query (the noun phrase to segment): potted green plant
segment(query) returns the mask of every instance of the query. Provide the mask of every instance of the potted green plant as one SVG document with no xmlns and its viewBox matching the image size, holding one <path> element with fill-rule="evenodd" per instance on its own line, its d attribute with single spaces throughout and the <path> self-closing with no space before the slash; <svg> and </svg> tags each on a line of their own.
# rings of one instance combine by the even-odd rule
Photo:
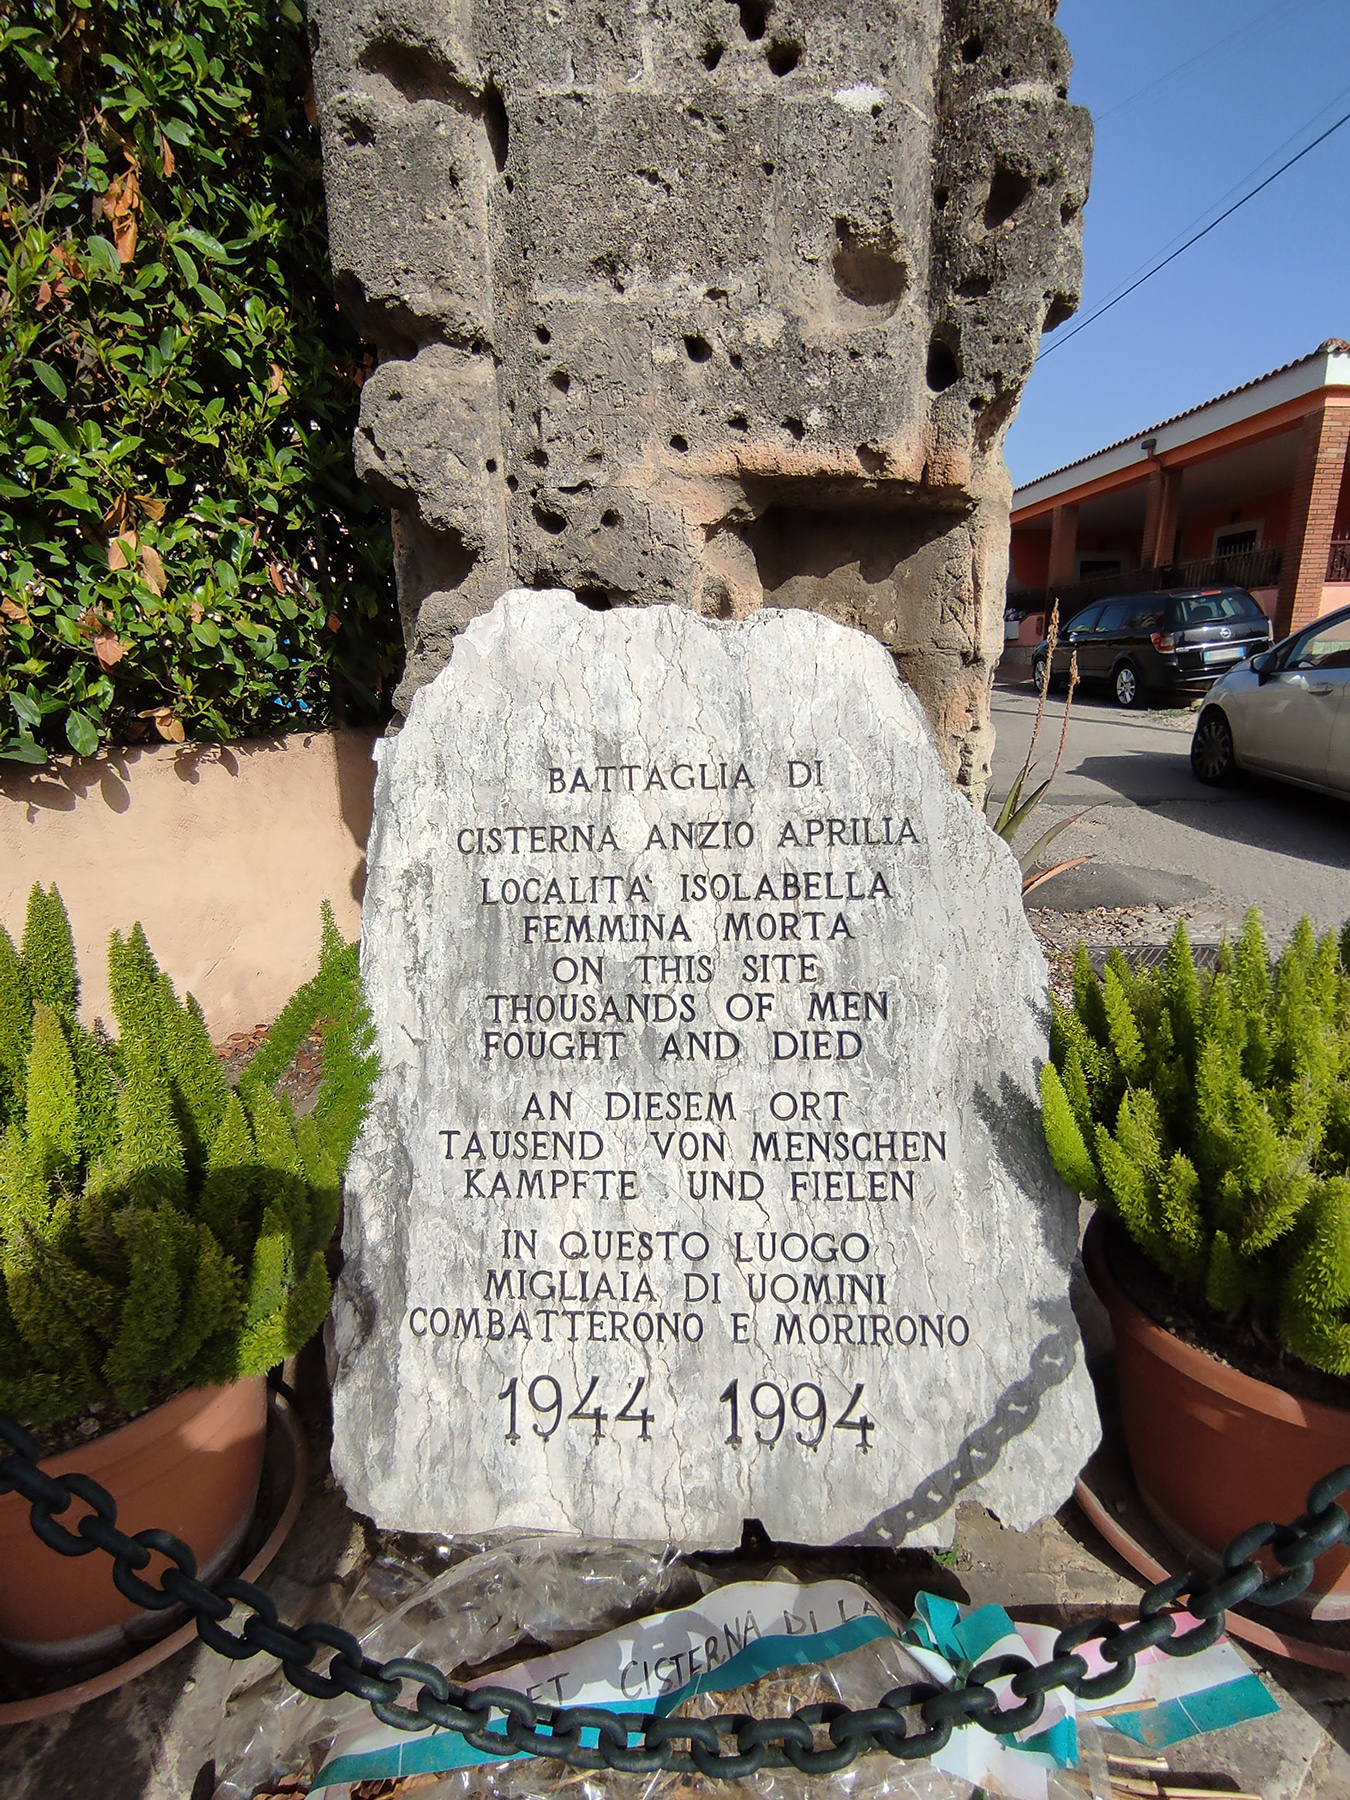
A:
<svg viewBox="0 0 1350 1800">
<path fill-rule="evenodd" d="M 1183 925 L 1178 925 L 1161 970 L 1135 973 L 1116 950 L 1099 981 L 1081 944 L 1075 964 L 1073 1006 L 1053 1002 L 1051 1060 L 1041 1075 L 1047 1144 L 1064 1179 L 1098 1207 L 1083 1246 L 1088 1275 L 1112 1317 L 1124 1431 L 1141 1497 L 1161 1529 L 1183 1554 L 1213 1568 L 1223 1544 L 1253 1520 L 1293 1517 L 1313 1480 L 1350 1459 L 1350 1112 L 1350 931 L 1316 940 L 1307 918 L 1273 967 L 1255 911 L 1236 945 L 1224 947 L 1214 972 L 1199 972 Z M 1303 1608 L 1320 1618 L 1350 1617 L 1350 1556 L 1341 1548 L 1321 1558 Z"/>
<path fill-rule="evenodd" d="M 339 1218 L 342 1172 L 370 1098 L 376 1066 L 354 944 L 345 944 L 325 906 L 319 971 L 292 999 L 235 1083 L 228 1079 L 194 998 L 179 999 L 139 928 L 110 940 L 109 979 L 118 1037 L 77 1018 L 78 978 L 70 924 L 56 889 L 33 888 L 20 952 L 0 929 L 0 1410 L 40 1433 L 57 1473 L 75 1467 L 103 1482 L 118 1500 L 124 1529 L 164 1526 L 191 1543 L 208 1574 L 225 1564 L 249 1525 L 259 1484 L 266 1416 L 265 1373 L 312 1338 L 327 1316 L 332 1292 L 325 1254 Z M 62 1559 L 30 1535 L 25 1504 L 13 1493 L 0 1499 L 0 1643 L 32 1660 L 63 1661 L 103 1651 L 146 1622 L 114 1587 L 106 1558 Z M 298 1117 L 277 1084 L 316 1025 L 322 1027 L 322 1075 L 313 1109 Z"/>
</svg>

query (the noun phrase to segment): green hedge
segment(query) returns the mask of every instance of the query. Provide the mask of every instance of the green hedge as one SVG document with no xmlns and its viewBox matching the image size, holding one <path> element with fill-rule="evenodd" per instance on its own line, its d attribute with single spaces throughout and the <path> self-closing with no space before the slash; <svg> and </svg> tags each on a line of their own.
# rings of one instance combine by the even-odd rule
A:
<svg viewBox="0 0 1350 1800">
<path fill-rule="evenodd" d="M 400 651 L 387 522 L 353 477 L 350 446 L 363 378 L 373 361 L 333 303 L 305 20 L 293 0 L 16 0 L 0 26 L 0 755 L 40 763 L 48 751 L 89 754 L 108 742 L 215 740 L 385 718 Z"/>
</svg>

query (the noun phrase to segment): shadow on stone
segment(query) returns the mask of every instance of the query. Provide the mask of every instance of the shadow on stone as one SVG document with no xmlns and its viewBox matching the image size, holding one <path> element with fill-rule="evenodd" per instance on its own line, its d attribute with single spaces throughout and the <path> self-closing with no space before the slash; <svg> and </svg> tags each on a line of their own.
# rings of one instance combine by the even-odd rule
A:
<svg viewBox="0 0 1350 1800">
<path fill-rule="evenodd" d="M 5 1733 L 6 1800 L 86 1800 L 96 1792 L 100 1800 L 143 1800 L 150 1788 L 163 1739 L 198 1649 L 191 1645 L 129 1687 L 96 1700 L 70 1714 L 14 1727 Z"/>
<path fill-rule="evenodd" d="M 1068 1379 L 1080 1354 L 1080 1338 L 1068 1298 L 1037 1303 L 1037 1311 L 1054 1322 L 1055 1328 L 1041 1339 L 1033 1351 L 1027 1374 L 1004 1391 L 988 1421 L 967 1436 L 949 1462 L 922 1481 L 905 1500 L 873 1519 L 863 1530 L 843 1540 L 850 1545 L 881 1539 L 898 1545 L 918 1529 L 950 1513 L 962 1493 L 992 1472 L 1004 1447 L 1035 1424 L 1045 1394 Z"/>
<path fill-rule="evenodd" d="M 974 1107 L 991 1138 L 994 1156 L 1033 1207 L 1047 1253 L 1063 1272 L 1065 1296 L 1068 1291 L 1070 1268 L 1078 1247 L 1077 1207 L 1053 1165 L 1045 1143 L 1039 1102 L 1004 1073 L 1000 1075 L 998 1096 L 979 1083 L 974 1090 Z"/>
</svg>

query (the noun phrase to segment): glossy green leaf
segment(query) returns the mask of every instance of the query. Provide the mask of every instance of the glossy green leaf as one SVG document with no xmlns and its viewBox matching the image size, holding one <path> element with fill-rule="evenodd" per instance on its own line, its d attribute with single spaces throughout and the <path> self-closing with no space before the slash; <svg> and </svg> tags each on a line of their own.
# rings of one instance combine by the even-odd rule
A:
<svg viewBox="0 0 1350 1800">
<path fill-rule="evenodd" d="M 44 84 L 54 84 L 56 79 L 56 68 L 54 63 L 23 45 L 15 43 L 13 49 L 32 73 Z"/>
<path fill-rule="evenodd" d="M 33 372 L 48 390 L 61 402 L 67 398 L 67 386 L 60 374 L 49 364 L 34 358 L 29 365 Z"/>
<path fill-rule="evenodd" d="M 193 227 L 179 227 L 176 234 L 177 241 L 187 244 L 212 260 L 222 262 L 229 261 L 229 255 L 224 246 L 214 237 Z"/>
<path fill-rule="evenodd" d="M 35 416 L 31 421 L 31 428 L 45 438 L 52 448 L 63 454 L 72 454 L 73 447 L 70 441 L 57 427 L 47 420 Z"/>
<path fill-rule="evenodd" d="M 66 715 L 65 730 L 68 742 L 78 756 L 91 756 L 96 752 L 99 742 L 98 730 L 91 719 L 83 712 L 72 710 Z"/>
<path fill-rule="evenodd" d="M 47 751 L 31 738 L 11 738 L 8 743 L 0 746 L 0 755 L 12 763 L 35 763 L 40 767 L 48 760 Z"/>
<path fill-rule="evenodd" d="M 97 233 L 92 233 L 85 242 L 83 249 L 86 259 L 109 278 L 120 283 L 122 276 L 122 265 L 116 249 L 110 240 Z"/>
<path fill-rule="evenodd" d="M 0 744 L 0 758 L 33 765 L 44 765 L 49 759 L 47 751 L 32 738 L 17 737 Z"/>
</svg>

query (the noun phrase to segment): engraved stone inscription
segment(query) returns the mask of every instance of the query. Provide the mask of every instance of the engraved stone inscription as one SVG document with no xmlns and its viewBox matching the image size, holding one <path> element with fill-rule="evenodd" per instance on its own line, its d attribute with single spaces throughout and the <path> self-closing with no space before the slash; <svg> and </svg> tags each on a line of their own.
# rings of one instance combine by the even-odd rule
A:
<svg viewBox="0 0 1350 1800">
<path fill-rule="evenodd" d="M 943 773 L 922 711 L 877 643 L 810 612 L 782 612 L 724 625 L 672 607 L 592 613 L 563 592 L 513 593 L 471 625 L 397 737 L 383 743 L 362 940 L 384 1067 L 377 1104 L 350 1170 L 338 1315 L 335 1465 L 353 1504 L 387 1526 L 451 1533 L 527 1526 L 727 1544 L 748 1516 L 795 1540 L 946 1541 L 958 1501 L 978 1498 L 1019 1526 L 1060 1504 L 1095 1442 L 1095 1416 L 1067 1294 L 1076 1210 L 1044 1153 L 1034 1095 L 1048 1008 L 1044 965 L 1023 917 L 1015 861 Z"/>
</svg>

